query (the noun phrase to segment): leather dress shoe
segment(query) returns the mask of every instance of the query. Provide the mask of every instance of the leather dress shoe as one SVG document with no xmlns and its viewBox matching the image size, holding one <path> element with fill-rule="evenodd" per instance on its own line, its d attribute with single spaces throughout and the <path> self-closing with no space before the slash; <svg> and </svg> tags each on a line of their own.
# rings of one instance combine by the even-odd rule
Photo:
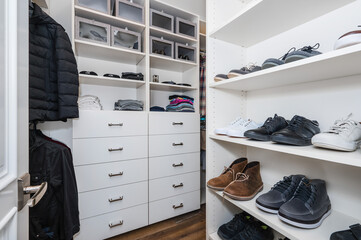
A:
<svg viewBox="0 0 361 240">
<path fill-rule="evenodd" d="M 244 136 L 249 138 L 252 139 L 263 141 L 270 141 L 271 139 L 271 135 L 276 132 L 287 127 L 288 125 L 287 121 L 282 117 L 275 114 L 273 118 L 269 117 L 262 126 L 256 129 L 249 130 L 244 133 Z"/>
</svg>

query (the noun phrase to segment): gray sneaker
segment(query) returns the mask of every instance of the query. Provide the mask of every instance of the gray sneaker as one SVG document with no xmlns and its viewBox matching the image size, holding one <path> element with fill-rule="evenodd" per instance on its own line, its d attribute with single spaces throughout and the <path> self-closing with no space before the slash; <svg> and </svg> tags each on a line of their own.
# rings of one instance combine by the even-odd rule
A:
<svg viewBox="0 0 361 240">
<path fill-rule="evenodd" d="M 275 58 L 270 58 L 266 60 L 265 61 L 262 65 L 262 69 L 265 69 L 281 65 L 283 65 L 285 62 L 286 57 L 291 53 L 297 50 L 295 49 L 297 48 L 293 47 L 287 53 L 281 57 L 277 59 Z"/>
<path fill-rule="evenodd" d="M 285 63 L 287 63 L 303 59 L 307 58 L 321 54 L 322 53 L 318 51 L 314 51 L 320 47 L 320 46 L 319 42 L 312 47 L 310 46 L 306 46 L 300 49 L 289 54 L 288 55 L 285 60 Z"/>
<path fill-rule="evenodd" d="M 286 176 L 280 181 L 274 185 L 270 191 L 266 193 L 259 196 L 256 200 L 256 206 L 260 209 L 268 213 L 277 214 L 280 207 L 285 203 L 291 199 L 304 176 L 305 175 L 292 175 L 290 176 Z"/>
<path fill-rule="evenodd" d="M 231 70 L 228 74 L 228 78 L 238 77 L 239 76 L 255 72 L 263 69 L 259 66 L 253 64 L 249 64 L 249 65 L 240 69 L 235 69 Z"/>
<path fill-rule="evenodd" d="M 278 214 L 279 218 L 283 221 L 289 224 L 300 228 L 304 228 L 308 229 L 315 228 L 319 227 L 325 218 L 330 215 L 331 211 L 331 203 L 327 193 L 325 180 L 316 179 L 310 180 L 304 177 L 301 181 L 293 197 L 287 202 L 280 207 Z"/>
</svg>

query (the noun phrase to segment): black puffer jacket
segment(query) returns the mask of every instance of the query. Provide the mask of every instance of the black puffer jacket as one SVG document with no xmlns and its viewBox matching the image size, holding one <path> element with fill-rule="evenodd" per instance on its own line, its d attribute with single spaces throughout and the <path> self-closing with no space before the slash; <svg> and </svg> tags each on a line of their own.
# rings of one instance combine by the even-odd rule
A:
<svg viewBox="0 0 361 240">
<path fill-rule="evenodd" d="M 29 22 L 29 38 L 30 42 L 29 49 L 29 116 L 30 121 L 38 120 L 43 121 L 66 121 L 67 118 L 77 118 L 79 114 L 77 104 L 79 83 L 77 66 L 70 40 L 63 27 L 41 10 L 39 6 L 34 3 L 34 10 Z"/>
</svg>

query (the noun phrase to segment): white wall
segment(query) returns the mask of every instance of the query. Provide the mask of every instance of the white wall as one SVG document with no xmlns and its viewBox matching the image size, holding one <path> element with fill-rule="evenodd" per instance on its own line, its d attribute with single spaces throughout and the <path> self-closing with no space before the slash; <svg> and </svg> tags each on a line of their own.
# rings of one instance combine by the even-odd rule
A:
<svg viewBox="0 0 361 240">
<path fill-rule="evenodd" d="M 196 15 L 199 15 L 200 19 L 201 20 L 205 21 L 206 19 L 206 0 L 159 0 L 157 1 L 165 3 L 192 13 Z"/>
</svg>

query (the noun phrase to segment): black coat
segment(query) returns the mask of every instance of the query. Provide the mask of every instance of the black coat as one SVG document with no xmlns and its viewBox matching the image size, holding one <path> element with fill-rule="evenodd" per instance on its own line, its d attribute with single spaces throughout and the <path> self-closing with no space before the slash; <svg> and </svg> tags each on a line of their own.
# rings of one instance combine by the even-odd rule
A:
<svg viewBox="0 0 361 240">
<path fill-rule="evenodd" d="M 72 239 L 74 234 L 80 231 L 78 203 L 78 194 L 76 181 L 71 152 L 67 146 L 61 143 L 48 138 L 39 131 L 31 130 L 30 135 L 29 162 L 29 172 L 31 176 L 31 185 L 39 185 L 44 181 L 48 183 L 48 188 L 45 194 L 38 204 L 30 209 L 29 215 L 30 223 L 30 240 L 45 240 L 49 239 L 58 240 L 68 240 Z"/>
<path fill-rule="evenodd" d="M 60 120 L 64 121 L 68 118 L 77 118 L 79 114 L 77 101 L 79 84 L 77 64 L 75 59 L 70 40 L 63 27 L 41 10 L 39 6 L 34 3 L 34 10 L 29 22 L 29 110 L 29 121 L 39 120 L 40 121 L 56 121 Z"/>
</svg>

